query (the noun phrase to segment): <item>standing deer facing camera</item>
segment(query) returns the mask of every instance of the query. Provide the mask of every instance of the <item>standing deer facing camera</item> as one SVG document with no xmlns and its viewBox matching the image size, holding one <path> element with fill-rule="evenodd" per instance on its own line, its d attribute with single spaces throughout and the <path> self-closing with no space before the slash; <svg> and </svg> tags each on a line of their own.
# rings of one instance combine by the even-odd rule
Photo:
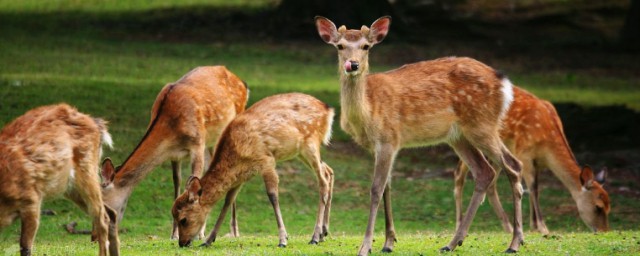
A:
<svg viewBox="0 0 640 256">
<path fill-rule="evenodd" d="M 483 201 L 487 189 L 494 181 L 496 173 L 484 156 L 506 170 L 512 185 L 515 212 L 513 237 L 507 252 L 516 252 L 523 241 L 521 205 L 522 189 L 520 182 L 521 165 L 500 140 L 499 131 L 501 120 L 513 99 L 512 83 L 489 66 L 469 58 L 444 58 L 405 65 L 395 70 L 369 75 L 368 51 L 384 39 L 388 32 L 391 18 L 387 16 L 377 19 L 370 28 L 363 26 L 358 30 L 348 30 L 344 25 L 337 29 L 333 22 L 323 17 L 315 17 L 315 23 L 319 34 L 323 41 L 336 47 L 338 53 L 341 90 L 341 126 L 359 144 L 373 153 L 375 157 L 375 165 L 371 190 L 371 199 L 368 225 L 358 255 L 367 255 L 371 249 L 375 221 L 380 199 L 384 200 L 386 235 L 383 252 L 392 251 L 396 237 L 392 216 L 390 182 L 392 166 L 397 153 L 402 148 L 448 143 L 469 167 L 476 181 L 474 192 L 467 211 L 452 240 L 440 251 L 449 251 L 462 244 L 479 205 Z"/>
<path fill-rule="evenodd" d="M 31 255 L 33 244 L 39 224 L 42 200 L 53 198 L 62 194 L 75 203 L 83 210 L 93 217 L 93 226 L 92 241 L 99 241 L 99 255 L 108 255 L 107 249 L 111 255 L 119 255 L 119 243 L 116 228 L 110 231 L 109 224 L 115 225 L 116 212 L 104 205 L 101 194 L 99 180 L 99 161 L 102 143 L 111 146 L 111 137 L 107 131 L 106 122 L 81 113 L 66 103 L 40 107 L 29 111 L 3 128 L 0 134 L 0 228 L 11 224 L 15 219 L 20 218 L 21 224 L 20 251 L 22 255 Z"/>
<path fill-rule="evenodd" d="M 310 244 L 318 244 L 328 232 L 329 215 L 333 183 L 333 170 L 320 159 L 320 146 L 329 142 L 334 111 L 325 104 L 312 96 L 298 93 L 288 93 L 268 97 L 258 102 L 231 122 L 222 135 L 209 169 L 202 178 L 192 177 L 187 183 L 187 191 L 178 197 L 173 206 L 172 213 L 175 222 L 179 222 L 179 247 L 189 246 L 193 238 L 201 228 L 215 203 L 227 194 L 224 205 L 213 230 L 203 245 L 207 246 L 214 242 L 220 226 L 230 205 L 234 202 L 242 184 L 255 175 L 259 175 L 263 178 L 269 199 L 274 209 L 279 232 L 279 247 L 285 247 L 287 243 L 287 234 L 281 215 L 278 198 L 278 188 L 279 178 L 275 168 L 277 162 L 294 158 L 298 158 L 315 172 L 319 185 L 320 198 L 316 223 Z"/>
<path fill-rule="evenodd" d="M 205 163 L 205 147 L 215 145 L 220 135 L 229 122 L 239 113 L 243 112 L 248 98 L 248 90 L 245 83 L 223 66 L 206 66 L 193 69 L 176 82 L 167 85 L 162 89 L 153 105 L 151 113 L 151 121 L 144 136 L 135 149 L 120 167 L 115 168 L 110 160 L 105 160 L 102 167 L 103 185 L 103 195 L 105 203 L 119 212 L 118 224 L 122 218 L 130 195 L 137 184 L 158 165 L 167 160 L 171 160 L 175 197 L 179 196 L 181 179 L 180 162 L 182 158 L 190 157 L 191 161 L 192 176 L 200 177 L 203 171 Z M 177 225 L 175 222 L 171 239 L 178 239 Z M 204 229 L 201 234 L 204 238 Z"/>
<path fill-rule="evenodd" d="M 579 214 L 585 224 L 594 231 L 605 231 L 609 230 L 608 221 L 608 214 L 610 210 L 610 201 L 607 192 L 600 186 L 606 174 L 603 170 L 595 177 L 590 167 L 580 168 L 564 135 L 561 121 L 554 107 L 550 102 L 540 99 L 520 88 L 514 86 L 514 101 L 506 115 L 501 133 L 501 137 L 508 147 L 523 164 L 522 176 L 529 190 L 531 227 L 545 235 L 549 233 L 543 219 L 539 203 L 538 180 L 539 172 L 548 168 L 566 187 L 577 205 Z M 462 192 L 468 168 L 461 163 L 455 172 L 456 222 L 460 223 L 462 219 Z M 500 219 L 505 230 L 510 233 L 512 228 L 502 207 L 494 183 L 488 189 L 489 202 Z"/>
</svg>

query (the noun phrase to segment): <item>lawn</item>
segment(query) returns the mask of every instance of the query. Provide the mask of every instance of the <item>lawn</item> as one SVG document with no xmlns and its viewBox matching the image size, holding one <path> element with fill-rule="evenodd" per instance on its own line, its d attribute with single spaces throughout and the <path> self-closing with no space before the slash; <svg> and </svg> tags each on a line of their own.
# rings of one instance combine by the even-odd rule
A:
<svg viewBox="0 0 640 256">
<path fill-rule="evenodd" d="M 196 8 L 200 6 L 234 8 L 250 3 L 250 11 L 272 6 L 275 1 L 188 1 L 46 1 L 0 1 L 0 128 L 33 107 L 65 101 L 82 111 L 108 120 L 116 148 L 103 152 L 118 164 L 122 163 L 143 135 L 148 124 L 150 109 L 156 95 L 165 84 L 175 81 L 192 68 L 204 65 L 224 65 L 247 82 L 251 90 L 249 104 L 276 93 L 299 91 L 313 95 L 339 110 L 339 90 L 334 49 L 320 41 L 218 40 L 211 41 L 162 39 L 154 38 L 135 28 L 105 28 L 119 17 L 133 17 L 129 13 L 146 12 L 164 8 Z M 256 177 L 243 187 L 238 199 L 241 238 L 220 237 L 210 248 L 178 248 L 177 242 L 168 239 L 171 228 L 172 183 L 169 164 L 165 163 L 149 175 L 132 194 L 121 227 L 122 254 L 127 255 L 199 255 L 206 254 L 235 255 L 352 255 L 356 253 L 366 226 L 372 165 L 372 157 L 355 146 L 335 122 L 333 144 L 323 151 L 323 158 L 336 171 L 336 179 L 330 236 L 318 246 L 307 245 L 313 230 L 317 200 L 316 182 L 313 174 L 296 161 L 279 164 L 281 208 L 290 239 L 288 248 L 278 248 L 276 223 L 261 180 Z M 442 147 L 403 151 L 396 164 L 393 182 L 394 217 L 399 240 L 392 255 L 434 254 L 449 241 L 455 228 L 452 172 L 456 161 Z M 370 62 L 376 72 L 397 66 L 411 56 L 425 59 L 451 55 L 470 55 L 508 72 L 512 80 L 541 97 L 556 102 L 572 102 L 588 107 L 616 104 L 640 111 L 640 86 L 637 79 L 605 73 L 570 70 L 529 69 L 526 62 L 515 58 L 495 58 L 469 50 L 445 49 L 445 45 L 424 46 L 392 41 L 373 48 Z M 547 238 L 530 231 L 528 217 L 528 197 L 523 198 L 526 243 L 521 250 L 522 254 L 569 255 L 638 254 L 640 250 L 640 201 L 632 193 L 612 193 L 611 233 L 594 234 L 579 220 L 575 206 L 568 192 L 553 178 L 546 178 L 542 184 L 541 201 L 547 225 L 552 233 Z M 56 211 L 55 216 L 42 216 L 34 248 L 36 255 L 94 255 L 98 246 L 89 242 L 89 236 L 68 234 L 61 226 L 76 220 L 80 229 L 89 229 L 89 218 L 68 200 L 53 200 L 42 207 Z M 456 249 L 456 255 L 498 254 L 506 249 L 511 236 L 503 232 L 489 205 L 484 203 L 480 208 L 464 245 Z M 18 221 L 0 231 L 0 253 L 17 254 L 20 226 Z M 384 215 L 379 213 L 373 252 L 378 254 L 384 240 Z M 500 180 L 502 199 L 511 198 L 505 177 Z M 502 200 L 507 212 L 512 210 L 510 200 Z M 473 188 L 470 183 L 465 189 L 469 198 Z M 220 233 L 229 232 L 226 223 Z M 185 164 L 183 176 L 189 175 Z M 216 217 L 216 209 L 209 220 Z M 389 58 L 396 53 L 401 57 Z"/>
</svg>

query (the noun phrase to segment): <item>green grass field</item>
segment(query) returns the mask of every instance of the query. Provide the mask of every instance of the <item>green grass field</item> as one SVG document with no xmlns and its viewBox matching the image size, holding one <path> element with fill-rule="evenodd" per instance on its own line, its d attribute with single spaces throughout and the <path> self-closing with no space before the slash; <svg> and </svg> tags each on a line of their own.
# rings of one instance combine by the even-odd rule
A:
<svg viewBox="0 0 640 256">
<path fill-rule="evenodd" d="M 339 90 L 334 50 L 320 40 L 297 42 L 250 41 L 233 42 L 222 40 L 212 42 L 160 40 L 134 34 L 127 30 L 109 30 L 103 26 L 93 27 L 103 17 L 118 17 L 120 12 L 148 11 L 160 8 L 188 8 L 205 5 L 213 8 L 217 6 L 234 7 L 250 5 L 252 9 L 268 8 L 278 1 L 168 1 L 34 1 L 0 1 L 0 127 L 33 107 L 65 101 L 83 112 L 109 120 L 115 148 L 104 152 L 117 164 L 122 163 L 143 135 L 149 120 L 149 112 L 156 95 L 165 84 L 176 80 L 195 66 L 224 65 L 246 81 L 251 89 L 250 104 L 272 94 L 296 91 L 308 93 L 339 109 Z M 158 166 L 132 194 L 121 228 L 121 252 L 126 255 L 352 255 L 356 253 L 366 226 L 372 165 L 372 157 L 353 146 L 335 122 L 333 145 L 324 150 L 323 158 L 336 172 L 336 177 L 330 237 L 317 246 L 307 245 L 313 229 L 317 200 L 315 176 L 296 161 L 279 164 L 281 205 L 290 240 L 288 248 L 278 248 L 276 223 L 261 180 L 256 177 L 243 187 L 238 199 L 241 238 L 220 237 L 210 248 L 178 248 L 177 242 L 168 239 L 171 228 L 172 185 L 169 163 Z M 455 228 L 452 173 L 453 162 L 434 157 L 429 149 L 407 151 L 400 155 L 394 172 L 393 193 L 395 222 L 399 241 L 392 255 L 432 255 L 449 241 Z M 546 179 L 541 196 L 546 222 L 552 233 L 547 238 L 530 231 L 528 217 L 528 195 L 524 197 L 525 243 L 520 254 L 553 255 L 637 255 L 640 251 L 640 202 L 634 197 L 612 193 L 611 233 L 592 234 L 579 219 L 571 196 L 553 179 Z M 505 65 L 513 81 L 543 98 L 556 102 L 573 102 L 586 106 L 619 104 L 640 111 L 639 81 L 631 78 L 585 72 L 527 70 L 522 63 L 496 60 L 492 65 Z M 76 220 L 80 229 L 90 229 L 89 218 L 68 200 L 53 200 L 42 207 L 56 211 L 56 216 L 42 216 L 34 249 L 35 255 L 93 255 L 98 246 L 89 242 L 89 236 L 68 234 L 61 226 Z M 462 255 L 499 254 L 506 249 L 511 236 L 503 232 L 489 205 L 484 203 L 480 208 L 465 243 L 453 253 Z M 401 43 L 386 42 L 372 50 L 371 63 L 375 71 L 397 67 L 397 61 L 389 60 L 388 55 L 409 49 L 411 54 L 429 57 L 440 57 L 438 49 Z M 20 223 L 16 222 L 0 231 L 0 254 L 17 255 Z M 380 211 L 373 252 L 378 255 L 384 239 L 384 216 Z M 510 194 L 506 179 L 500 179 L 505 210 L 511 212 Z M 472 187 L 470 183 L 465 189 L 469 198 Z M 224 234 L 229 230 L 226 223 L 220 233 Z M 186 179 L 189 171 L 185 164 L 183 173 Z M 210 220 L 218 216 L 215 209 Z M 457 54 L 447 50 L 447 55 Z"/>
</svg>

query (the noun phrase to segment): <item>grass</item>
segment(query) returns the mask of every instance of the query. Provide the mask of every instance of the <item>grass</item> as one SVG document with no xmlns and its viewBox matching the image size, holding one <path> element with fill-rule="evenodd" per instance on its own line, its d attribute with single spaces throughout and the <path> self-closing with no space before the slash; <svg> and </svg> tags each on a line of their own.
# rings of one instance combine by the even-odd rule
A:
<svg viewBox="0 0 640 256">
<path fill-rule="evenodd" d="M 320 42 L 297 42 L 217 41 L 205 42 L 158 40 L 107 31 L 80 24 L 66 29 L 65 17 L 37 20 L 29 18 L 35 13 L 84 13 L 90 19 L 94 14 L 152 10 L 169 6 L 177 8 L 202 5 L 222 6 L 215 1 L 137 1 L 46 1 L 0 1 L 0 77 L 0 127 L 33 107 L 65 101 L 84 112 L 108 119 L 116 148 L 104 152 L 118 164 L 122 162 L 141 138 L 148 123 L 150 106 L 162 86 L 177 79 L 195 66 L 223 64 L 247 81 L 251 89 L 250 104 L 269 95 L 292 91 L 301 91 L 315 96 L 339 109 L 339 97 L 334 50 Z M 311 235 L 317 201 L 316 183 L 313 174 L 294 161 L 279 165 L 281 206 L 291 241 L 287 249 L 276 248 L 278 230 L 261 181 L 258 177 L 245 185 L 238 198 L 241 238 L 219 238 L 211 248 L 178 249 L 177 242 L 168 239 L 171 228 L 169 209 L 172 203 L 169 163 L 158 167 L 132 194 L 121 228 L 122 251 L 124 255 L 185 255 L 214 253 L 224 255 L 335 255 L 354 254 L 361 241 L 367 218 L 368 198 L 373 157 L 356 149 L 349 148 L 349 137 L 334 123 L 334 145 L 324 150 L 323 159 L 337 171 L 330 237 L 318 246 L 306 245 Z M 454 162 L 431 156 L 429 149 L 407 151 L 399 156 L 394 173 L 393 190 L 395 220 L 399 240 L 394 255 L 434 254 L 452 237 L 454 226 L 451 168 Z M 613 206 L 610 222 L 614 232 L 593 235 L 577 217 L 574 203 L 566 191 L 553 179 L 549 179 L 541 194 L 543 211 L 552 235 L 546 239 L 537 233 L 527 232 L 522 254 L 556 255 L 560 253 L 572 255 L 637 254 L 639 250 L 640 203 L 636 199 L 620 194 L 611 194 Z M 575 102 L 587 106 L 622 104 L 640 111 L 640 94 L 637 80 L 614 76 L 603 76 L 580 72 L 527 70 L 518 64 L 497 61 L 494 65 L 509 67 L 512 81 L 551 101 Z M 97 245 L 89 243 L 89 236 L 69 235 L 60 226 L 76 220 L 80 228 L 89 229 L 89 219 L 68 200 L 52 200 L 42 207 L 57 211 L 56 216 L 42 216 L 35 247 L 36 255 L 94 255 Z M 456 250 L 456 254 L 500 254 L 506 247 L 511 236 L 503 233 L 488 204 L 482 204 L 464 245 Z M 392 68 L 398 64 L 386 57 L 404 49 L 406 45 L 389 43 L 372 49 L 371 63 L 377 71 Z M 0 231 L 0 252 L 16 253 L 20 225 L 19 221 Z M 410 46 L 417 56 L 430 58 L 443 55 L 432 47 Z M 384 219 L 380 212 L 373 251 L 378 253 L 383 241 Z M 528 230 L 528 198 L 524 196 L 525 230 Z M 254 1 L 219 1 L 235 6 Z M 503 199 L 510 199 L 507 186 L 501 186 Z M 265 8 L 274 2 L 265 1 L 251 8 Z M 503 200 L 506 210 L 511 211 L 510 200 Z M 465 194 L 470 195 L 473 186 L 467 185 Z M 225 224 L 221 234 L 229 230 Z"/>
</svg>

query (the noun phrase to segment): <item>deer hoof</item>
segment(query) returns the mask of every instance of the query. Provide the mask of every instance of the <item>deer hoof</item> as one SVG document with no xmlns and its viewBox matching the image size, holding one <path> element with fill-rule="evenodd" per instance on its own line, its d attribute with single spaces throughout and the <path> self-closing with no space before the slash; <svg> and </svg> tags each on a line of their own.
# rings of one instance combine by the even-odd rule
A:
<svg viewBox="0 0 640 256">
<path fill-rule="evenodd" d="M 447 246 L 443 247 L 440 249 L 441 254 L 443 252 L 448 252 L 452 251 L 451 248 L 450 248 Z"/>
<path fill-rule="evenodd" d="M 381 252 L 386 253 L 391 253 L 393 250 L 391 248 L 385 247 L 381 250 Z"/>
<path fill-rule="evenodd" d="M 507 253 L 516 253 L 517 251 L 510 248 L 509 248 L 504 252 Z"/>
<path fill-rule="evenodd" d="M 282 244 L 282 243 L 277 246 L 281 248 L 286 248 L 286 244 Z"/>
<path fill-rule="evenodd" d="M 318 241 L 312 240 L 308 243 L 311 245 L 317 245 L 318 243 Z"/>
</svg>

